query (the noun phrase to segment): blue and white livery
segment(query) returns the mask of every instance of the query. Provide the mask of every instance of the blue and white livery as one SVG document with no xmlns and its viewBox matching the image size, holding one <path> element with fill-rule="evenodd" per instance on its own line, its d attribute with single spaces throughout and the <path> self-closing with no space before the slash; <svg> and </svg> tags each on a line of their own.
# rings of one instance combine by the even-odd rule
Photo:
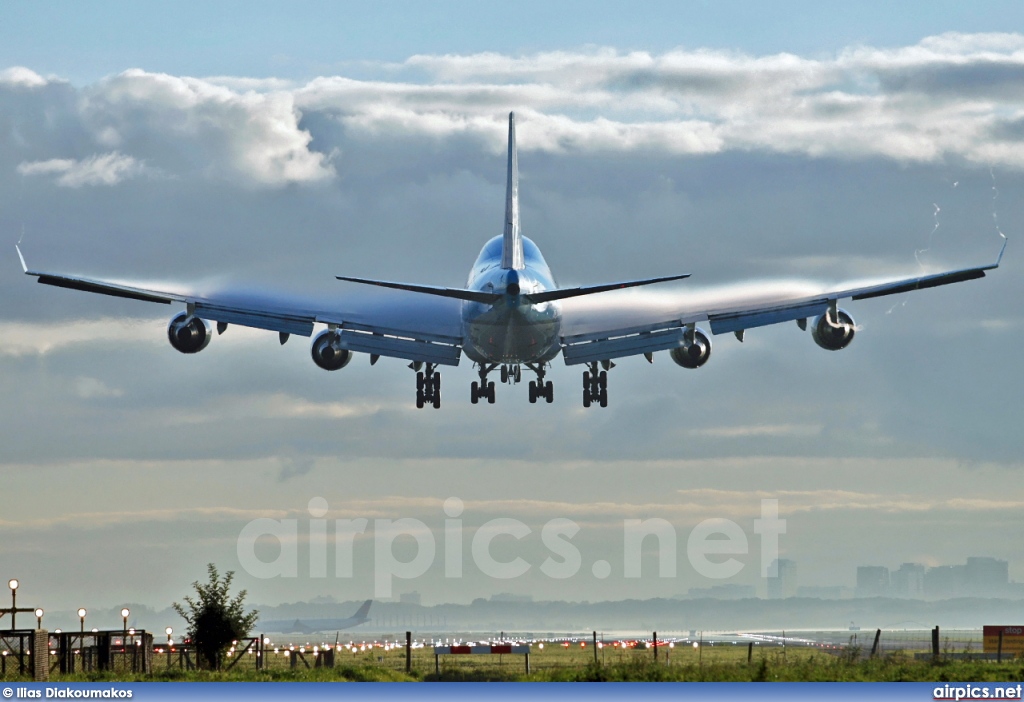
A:
<svg viewBox="0 0 1024 702">
<path fill-rule="evenodd" d="M 674 289 L 654 300 L 600 293 L 684 279 L 688 274 L 573 288 L 559 288 L 538 247 L 520 231 L 515 115 L 509 114 L 505 231 L 485 244 L 471 270 L 466 288 L 449 288 L 339 276 L 338 280 L 390 289 L 381 296 L 369 291 L 322 306 L 282 295 L 226 289 L 202 292 L 169 285 L 153 286 L 30 270 L 18 249 L 23 271 L 44 284 L 162 304 L 179 303 L 186 307 L 169 322 L 168 337 L 172 347 L 187 355 L 205 349 L 213 336 L 209 322 L 215 322 L 218 334 L 235 324 L 279 332 L 282 345 L 291 335 L 314 336 L 310 353 L 317 366 L 331 372 L 345 367 L 357 352 L 368 354 L 372 365 L 382 356 L 405 359 L 416 372 L 416 406 L 441 407 L 441 365 L 458 366 L 463 354 L 473 362 L 480 378 L 471 385 L 470 401 L 495 403 L 495 382 L 487 378 L 496 371 L 503 383 L 519 384 L 524 370 L 537 376 L 529 382 L 529 402 L 554 401 L 553 384 L 544 378 L 551 362 L 561 355 L 566 365 L 584 365 L 582 405 L 608 405 L 607 374 L 617 358 L 642 354 L 651 362 L 655 352 L 668 351 L 675 364 L 692 369 L 705 365 L 711 353 L 711 336 L 731 332 L 742 341 L 747 329 L 794 320 L 822 348 L 839 351 L 851 343 L 856 327 L 850 314 L 836 305 L 840 299 L 864 299 L 980 278 L 1000 264 L 1006 245 L 1005 240 L 994 264 L 821 291 L 786 291 L 770 286 L 748 288 L 744 295 L 730 294 L 692 296 Z"/>
</svg>

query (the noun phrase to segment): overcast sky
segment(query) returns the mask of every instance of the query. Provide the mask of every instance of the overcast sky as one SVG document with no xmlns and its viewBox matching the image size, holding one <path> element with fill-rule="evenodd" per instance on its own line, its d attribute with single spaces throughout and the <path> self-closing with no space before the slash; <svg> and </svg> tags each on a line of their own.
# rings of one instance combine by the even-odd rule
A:
<svg viewBox="0 0 1024 702">
<path fill-rule="evenodd" d="M 294 519 L 308 533 L 310 499 L 325 499 L 331 519 L 419 519 L 434 531 L 438 558 L 423 576 L 394 585 L 434 603 L 516 591 L 547 600 L 670 596 L 721 582 L 700 575 L 686 560 L 687 537 L 702 519 L 732 519 L 750 542 L 732 582 L 758 585 L 760 500 L 776 498 L 787 527 L 780 554 L 797 562 L 801 585 L 853 585 L 856 565 L 956 564 L 975 554 L 1007 559 L 1012 578 L 1024 581 L 1020 347 L 1024 346 L 1020 242 L 1024 208 L 1024 14 L 1019 3 L 851 3 L 791 3 L 658 3 L 639 13 L 630 5 L 524 3 L 482 11 L 477 3 L 382 3 L 356 10 L 334 3 L 98 3 L 5 3 L 0 24 L 0 423 L 0 579 L 20 577 L 25 601 L 52 609 L 140 602 L 160 608 L 181 597 L 210 561 L 234 571 L 255 603 L 374 596 L 373 540 L 357 539 L 352 577 L 314 577 L 302 542 L 298 578 L 260 579 L 242 569 L 235 545 L 253 518 Z M 459 286 L 483 242 L 502 231 L 506 114 L 518 113 L 523 231 L 540 246 L 562 285 L 691 272 L 677 293 L 750 280 L 832 281 L 990 263 L 1008 236 L 1004 265 L 982 281 L 844 305 L 860 325 L 855 342 L 841 353 L 823 351 L 793 323 L 715 338 L 712 360 L 698 372 L 677 368 L 666 355 L 624 360 L 610 373 L 608 409 L 579 407 L 580 369 L 554 362 L 555 403 L 529 405 L 525 386 L 499 387 L 496 406 L 469 404 L 470 366 L 444 370 L 444 409 L 416 411 L 413 374 L 398 360 L 360 358 L 331 375 L 311 363 L 307 340 L 232 327 L 197 356 L 180 355 L 166 343 L 168 308 L 40 286 L 22 274 L 13 246 L 19 239 L 32 268 L 146 280 L 221 281 L 332 298 L 354 293 L 332 278 L 341 274 Z M 623 522 L 635 518 L 667 519 L 677 532 L 677 577 L 658 577 L 655 542 L 647 540 L 641 579 L 624 578 Z M 468 557 L 475 528 L 493 518 L 521 519 L 532 531 L 493 542 L 496 560 L 525 559 L 531 570 L 507 581 L 482 574 Z M 567 580 L 543 574 L 542 526 L 557 517 L 577 522 L 581 569 Z M 444 578 L 443 502 L 461 498 L 467 560 L 462 579 Z M 410 559 L 412 537 L 400 538 L 394 553 Z M 607 579 L 591 568 L 600 559 L 612 565 Z"/>
</svg>

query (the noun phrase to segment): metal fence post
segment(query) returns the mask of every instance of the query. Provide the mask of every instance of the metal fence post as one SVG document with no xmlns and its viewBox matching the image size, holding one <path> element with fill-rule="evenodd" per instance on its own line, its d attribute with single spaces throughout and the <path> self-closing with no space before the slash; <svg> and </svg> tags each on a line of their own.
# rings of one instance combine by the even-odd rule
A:
<svg viewBox="0 0 1024 702">
<path fill-rule="evenodd" d="M 412 642 L 411 631 L 406 631 L 406 673 L 411 675 L 412 661 L 411 654 L 412 646 Z"/>
<path fill-rule="evenodd" d="M 49 636 L 48 631 L 39 629 L 34 632 L 34 637 L 32 649 L 33 665 L 33 680 L 36 682 L 43 682 L 48 681 L 50 664 L 49 661 Z"/>
</svg>

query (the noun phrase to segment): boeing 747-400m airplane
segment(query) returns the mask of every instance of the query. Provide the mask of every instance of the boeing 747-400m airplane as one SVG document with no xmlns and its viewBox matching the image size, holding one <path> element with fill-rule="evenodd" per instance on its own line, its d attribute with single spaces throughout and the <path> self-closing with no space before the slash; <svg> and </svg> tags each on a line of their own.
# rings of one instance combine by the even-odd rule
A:
<svg viewBox="0 0 1024 702">
<path fill-rule="evenodd" d="M 851 342 L 856 328 L 852 317 L 836 304 L 842 299 L 859 300 L 980 278 L 998 266 L 1006 246 L 1005 239 L 995 264 L 918 276 L 845 286 L 830 290 L 787 290 L 768 285 L 747 287 L 740 296 L 734 292 L 694 296 L 677 289 L 658 296 L 612 295 L 611 291 L 684 279 L 687 274 L 572 288 L 558 288 L 538 247 L 521 233 L 518 194 L 518 172 L 514 113 L 509 116 L 505 233 L 486 242 L 470 273 L 467 288 L 449 288 L 338 276 L 339 280 L 393 290 L 351 295 L 323 308 L 282 295 L 253 295 L 237 290 L 200 291 L 157 287 L 30 270 L 18 249 L 24 272 L 44 284 L 156 303 L 183 303 L 186 309 L 172 318 L 167 332 L 172 347 L 188 355 L 205 349 L 213 336 L 208 322 L 215 322 L 219 334 L 231 323 L 279 332 L 282 344 L 293 334 L 311 336 L 318 325 L 324 328 L 312 339 L 311 358 L 322 369 L 333 372 L 346 366 L 357 352 L 368 354 L 373 365 L 381 355 L 408 360 L 416 373 L 416 406 L 441 406 L 441 365 L 457 366 L 463 353 L 475 364 L 480 379 L 472 383 L 470 401 L 495 403 L 495 383 L 487 377 L 497 370 L 503 383 L 519 383 L 524 369 L 536 375 L 529 383 L 529 401 L 553 401 L 553 384 L 544 378 L 551 363 L 560 353 L 567 365 L 584 365 L 582 404 L 607 406 L 607 373 L 616 358 L 642 354 L 651 362 L 654 352 L 667 351 L 677 365 L 694 370 L 706 364 L 712 349 L 710 337 L 698 324 L 706 324 L 712 334 L 734 333 L 741 341 L 747 329 L 794 320 L 825 350 L 841 350 Z"/>
</svg>

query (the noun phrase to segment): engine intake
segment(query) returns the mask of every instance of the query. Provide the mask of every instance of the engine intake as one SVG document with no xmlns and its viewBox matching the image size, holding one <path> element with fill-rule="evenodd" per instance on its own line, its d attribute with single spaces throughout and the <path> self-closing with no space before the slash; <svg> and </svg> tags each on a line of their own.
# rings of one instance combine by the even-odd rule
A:
<svg viewBox="0 0 1024 702">
<path fill-rule="evenodd" d="M 677 365 L 690 369 L 695 369 L 704 365 L 710 357 L 712 347 L 710 339 L 701 329 L 696 328 L 691 332 L 684 333 L 683 345 L 670 350 L 670 356 Z"/>
<path fill-rule="evenodd" d="M 846 348 L 852 341 L 855 333 L 855 324 L 853 318 L 845 311 L 841 309 L 836 309 L 838 320 L 833 320 L 829 311 L 814 320 L 811 330 L 813 339 L 818 346 L 826 350 L 835 351 Z"/>
<path fill-rule="evenodd" d="M 181 312 L 170 321 L 168 328 L 168 337 L 171 345 L 180 352 L 186 354 L 194 354 L 206 348 L 212 338 L 210 326 L 202 319 L 186 312 Z"/>
<path fill-rule="evenodd" d="M 328 371 L 335 371 L 344 367 L 350 362 L 353 355 L 351 351 L 340 346 L 340 335 L 336 332 L 328 330 L 322 332 L 314 338 L 311 348 L 311 355 L 314 362 L 318 367 Z"/>
</svg>

